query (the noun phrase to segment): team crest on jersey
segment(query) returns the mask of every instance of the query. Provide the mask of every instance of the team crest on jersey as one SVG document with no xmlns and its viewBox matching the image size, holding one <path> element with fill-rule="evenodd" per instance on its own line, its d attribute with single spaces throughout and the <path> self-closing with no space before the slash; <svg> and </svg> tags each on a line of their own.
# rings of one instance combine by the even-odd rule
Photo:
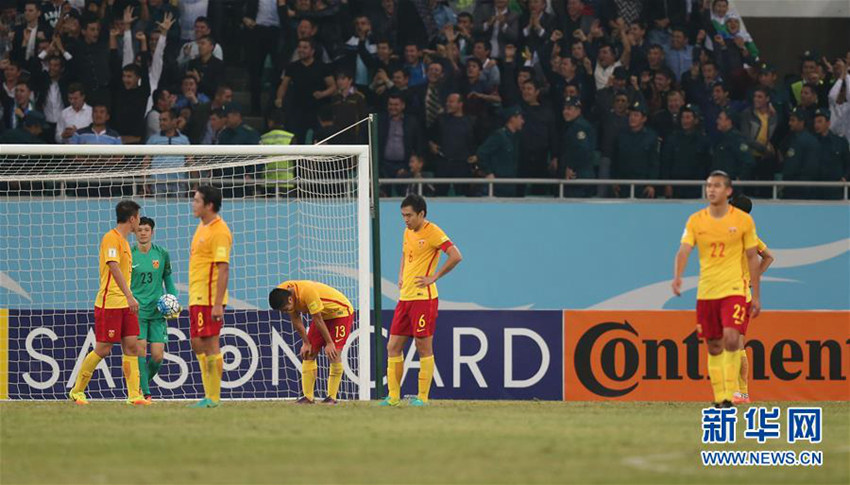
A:
<svg viewBox="0 0 850 485">
<path fill-rule="evenodd" d="M 586 139 L 587 134 L 583 131 L 579 131 L 577 134 L 577 138 L 578 140 L 582 140 Z"/>
<path fill-rule="evenodd" d="M 749 147 L 747 143 L 741 143 L 740 148 L 741 151 L 743 152 L 748 151 Z"/>
<path fill-rule="evenodd" d="M 729 227 L 729 233 L 735 233 L 737 232 L 737 228 L 733 226 L 734 227 Z"/>
<path fill-rule="evenodd" d="M 158 269 L 160 265 L 160 264 L 159 260 L 153 260 L 152 265 L 154 269 Z"/>
<path fill-rule="evenodd" d="M 420 239 L 419 241 L 418 239 L 419 248 L 424 247 L 425 243 L 425 241 L 424 239 Z"/>
<path fill-rule="evenodd" d="M 109 338 L 113 338 L 115 335 L 115 331 L 114 329 L 110 329 L 108 332 L 108 334 Z"/>
<path fill-rule="evenodd" d="M 788 157 L 793 157 L 795 154 L 795 150 L 793 148 L 789 148 L 791 149 L 788 149 L 787 154 Z"/>
</svg>

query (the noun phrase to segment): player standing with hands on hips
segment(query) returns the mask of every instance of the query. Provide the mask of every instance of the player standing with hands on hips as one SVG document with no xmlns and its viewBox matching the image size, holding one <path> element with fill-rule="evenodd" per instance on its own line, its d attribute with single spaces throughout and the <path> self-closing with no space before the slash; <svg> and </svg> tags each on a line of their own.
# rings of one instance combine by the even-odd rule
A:
<svg viewBox="0 0 850 485">
<path fill-rule="evenodd" d="M 425 199 L 421 196 L 414 194 L 406 197 L 401 204 L 401 211 L 406 227 L 403 238 L 403 247 L 399 277 L 400 295 L 392 321 L 388 346 L 388 360 L 387 377 L 389 396 L 382 401 L 381 406 L 397 406 L 400 402 L 400 389 L 404 366 L 403 350 L 409 339 L 413 336 L 419 357 L 420 365 L 418 395 L 409 405 L 414 406 L 424 406 L 428 404 L 429 393 L 434 371 L 433 338 L 438 310 L 438 297 L 436 281 L 450 272 L 463 259 L 460 251 L 437 225 L 426 219 L 427 209 Z M 448 259 L 440 269 L 436 271 L 441 250 L 448 255 Z"/>
</svg>

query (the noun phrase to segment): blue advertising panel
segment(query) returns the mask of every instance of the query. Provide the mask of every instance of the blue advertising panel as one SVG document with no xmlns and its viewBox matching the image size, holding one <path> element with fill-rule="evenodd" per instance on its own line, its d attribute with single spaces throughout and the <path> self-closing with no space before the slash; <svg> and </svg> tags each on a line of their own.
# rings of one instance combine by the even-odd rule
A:
<svg viewBox="0 0 850 485">
<path fill-rule="evenodd" d="M 433 343 L 436 368 L 430 396 L 435 399 L 528 399 L 563 400 L 563 313 L 556 311 L 440 311 Z M 402 383 L 402 395 L 415 395 L 418 391 L 418 357 L 412 342 L 405 353 L 405 373 Z M 393 311 L 384 311 L 382 316 L 385 329 L 389 329 Z"/>
</svg>

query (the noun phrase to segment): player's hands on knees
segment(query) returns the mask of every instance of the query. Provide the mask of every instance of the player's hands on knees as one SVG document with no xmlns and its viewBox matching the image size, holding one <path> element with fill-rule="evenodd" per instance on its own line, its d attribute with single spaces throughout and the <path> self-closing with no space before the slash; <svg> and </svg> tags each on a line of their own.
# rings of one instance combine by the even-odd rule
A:
<svg viewBox="0 0 850 485">
<path fill-rule="evenodd" d="M 751 302 L 751 306 L 750 313 L 751 318 L 756 318 L 760 315 L 761 309 L 760 300 L 755 298 L 753 298 Z"/>
<path fill-rule="evenodd" d="M 326 355 L 331 361 L 335 361 L 338 357 L 339 353 L 335 346 L 336 345 L 332 342 L 325 344 L 324 350 Z"/>
<path fill-rule="evenodd" d="M 135 314 L 137 314 L 139 310 L 139 304 L 137 300 L 133 297 L 131 296 L 127 298 L 127 300 L 130 311 Z"/>
<path fill-rule="evenodd" d="M 671 286 L 672 288 L 673 293 L 677 296 L 681 296 L 681 293 L 682 279 L 677 277 L 673 281 Z"/>
<path fill-rule="evenodd" d="M 224 311 L 222 305 L 214 305 L 211 311 L 211 316 L 214 321 L 219 321 L 223 320 L 223 315 Z"/>
<path fill-rule="evenodd" d="M 299 354 L 301 359 L 303 360 L 304 359 L 312 354 L 312 348 L 310 343 L 306 342 L 303 342 Z"/>
</svg>

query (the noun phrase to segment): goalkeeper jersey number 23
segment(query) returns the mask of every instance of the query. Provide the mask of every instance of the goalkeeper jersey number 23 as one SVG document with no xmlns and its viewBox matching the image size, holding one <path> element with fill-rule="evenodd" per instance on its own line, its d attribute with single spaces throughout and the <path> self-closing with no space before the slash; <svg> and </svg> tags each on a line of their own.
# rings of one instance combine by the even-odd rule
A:
<svg viewBox="0 0 850 485">
<path fill-rule="evenodd" d="M 148 319 L 154 319 L 163 317 L 156 309 L 158 299 L 164 294 L 164 278 L 172 273 L 171 263 L 169 253 L 163 248 L 153 244 L 147 253 L 142 252 L 137 245 L 132 248 L 133 276 L 131 290 L 140 306 L 139 313 L 139 318 Z"/>
</svg>

